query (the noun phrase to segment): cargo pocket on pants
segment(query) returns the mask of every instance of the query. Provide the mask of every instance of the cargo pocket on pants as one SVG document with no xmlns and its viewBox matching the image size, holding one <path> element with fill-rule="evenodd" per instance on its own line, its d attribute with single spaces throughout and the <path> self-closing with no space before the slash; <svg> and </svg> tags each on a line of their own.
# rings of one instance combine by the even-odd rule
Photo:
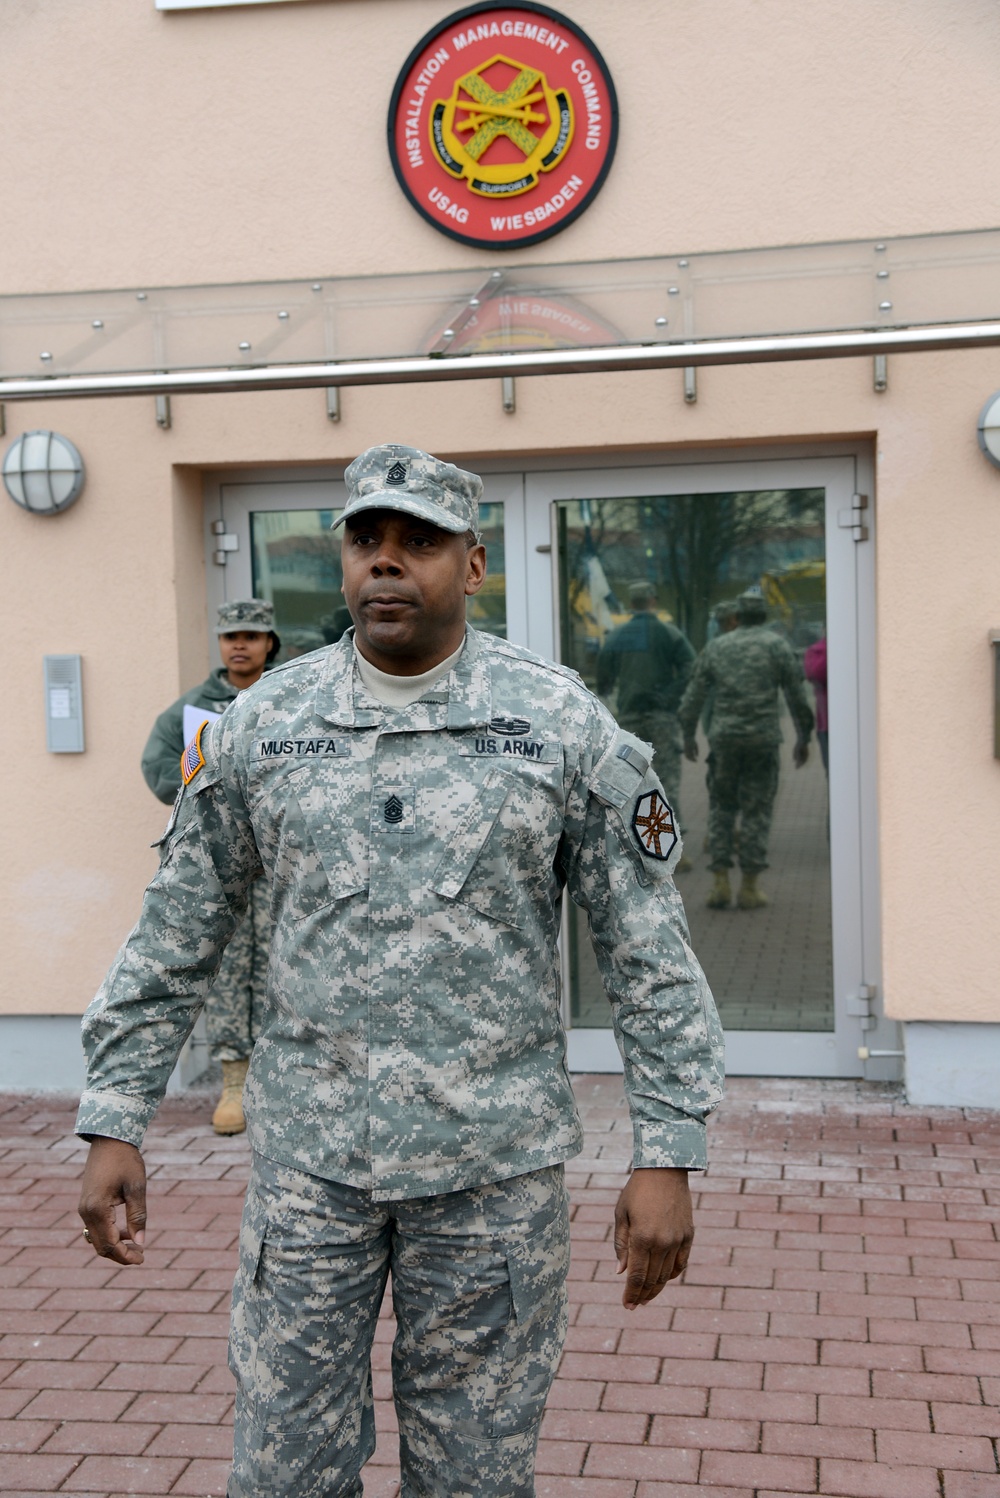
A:
<svg viewBox="0 0 1000 1498">
<path fill-rule="evenodd" d="M 540 1420 L 561 1354 L 567 1330 L 567 1277 L 570 1251 L 568 1231 L 556 1234 L 551 1228 L 509 1248 L 507 1257 L 511 1298 L 511 1312 L 504 1351 L 502 1372 L 491 1432 L 496 1439 L 531 1430 Z"/>
<path fill-rule="evenodd" d="M 234 1285 L 231 1312 L 228 1366 L 236 1378 L 241 1401 L 253 1403 L 254 1376 L 257 1346 L 260 1332 L 260 1297 L 259 1284 L 266 1226 L 266 1212 L 251 1184 L 247 1192 L 240 1227 L 238 1269 Z"/>
</svg>

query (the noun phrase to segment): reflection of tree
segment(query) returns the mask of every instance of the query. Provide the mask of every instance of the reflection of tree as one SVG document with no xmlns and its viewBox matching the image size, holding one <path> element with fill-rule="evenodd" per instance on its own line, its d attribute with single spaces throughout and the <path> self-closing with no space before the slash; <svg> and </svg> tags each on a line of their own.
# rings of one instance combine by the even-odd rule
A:
<svg viewBox="0 0 1000 1498">
<path fill-rule="evenodd" d="M 613 590 L 625 599 L 629 581 L 649 580 L 657 590 L 660 606 L 669 609 L 697 649 L 705 643 L 710 610 L 719 599 L 760 580 L 761 571 L 791 551 L 795 557 L 804 554 L 823 556 L 823 490 L 768 490 L 607 500 L 589 505 L 590 534 Z M 587 548 L 577 531 L 569 559 L 570 603 L 578 608 L 574 594 L 584 592 L 587 583 L 583 563 Z"/>
<path fill-rule="evenodd" d="M 738 553 L 787 528 L 792 520 L 789 491 L 764 490 L 721 494 L 676 496 L 657 509 L 663 560 L 663 579 L 674 594 L 677 622 L 698 649 L 705 643 L 709 611 L 717 599 L 720 582 L 733 574 Z M 749 577 L 738 580 L 742 586 L 757 579 Z"/>
</svg>

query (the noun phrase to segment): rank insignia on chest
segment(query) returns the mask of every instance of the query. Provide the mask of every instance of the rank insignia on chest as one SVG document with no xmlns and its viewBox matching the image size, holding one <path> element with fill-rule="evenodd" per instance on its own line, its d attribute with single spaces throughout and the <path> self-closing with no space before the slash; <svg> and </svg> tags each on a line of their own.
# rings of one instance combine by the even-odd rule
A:
<svg viewBox="0 0 1000 1498">
<path fill-rule="evenodd" d="M 374 836 L 387 835 L 393 837 L 406 834 L 411 835 L 416 832 L 416 795 L 413 787 L 399 786 L 380 786 L 375 789 L 371 805 L 371 831 Z"/>
<path fill-rule="evenodd" d="M 208 724 L 207 720 L 198 727 L 195 734 L 185 748 L 180 760 L 181 775 L 184 784 L 188 785 L 205 763 L 201 747 L 201 738 Z"/>
<path fill-rule="evenodd" d="M 664 861 L 668 859 L 678 841 L 677 823 L 673 809 L 659 791 L 653 790 L 642 795 L 637 800 L 631 824 L 636 839 L 645 854 L 653 858 Z"/>
</svg>

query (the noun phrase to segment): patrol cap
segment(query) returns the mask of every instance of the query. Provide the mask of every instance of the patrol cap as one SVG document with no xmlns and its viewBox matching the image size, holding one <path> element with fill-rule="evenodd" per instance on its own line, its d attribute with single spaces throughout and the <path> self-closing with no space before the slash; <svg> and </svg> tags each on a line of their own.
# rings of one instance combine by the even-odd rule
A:
<svg viewBox="0 0 1000 1498">
<path fill-rule="evenodd" d="M 246 631 L 252 631 L 275 634 L 274 621 L 274 606 L 272 602 L 254 598 L 227 602 L 219 605 L 216 635 L 222 635 Z"/>
<path fill-rule="evenodd" d="M 766 617 L 767 611 L 767 604 L 760 589 L 759 585 L 754 585 L 742 592 L 737 599 L 737 611 L 740 618 Z"/>
<path fill-rule="evenodd" d="M 448 532 L 460 534 L 470 530 L 479 535 L 478 508 L 483 488 L 482 481 L 478 476 L 436 458 L 422 450 L 399 444 L 383 444 L 368 449 L 352 462 L 345 475 L 348 491 L 347 506 L 333 524 L 334 529 L 356 513 L 371 509 L 393 509 L 414 515 Z"/>
</svg>

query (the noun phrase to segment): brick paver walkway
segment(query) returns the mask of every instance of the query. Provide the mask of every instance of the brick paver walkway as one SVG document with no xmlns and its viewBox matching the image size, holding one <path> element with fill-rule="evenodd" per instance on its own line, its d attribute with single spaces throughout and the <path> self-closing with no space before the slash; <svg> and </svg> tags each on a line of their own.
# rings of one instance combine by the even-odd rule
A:
<svg viewBox="0 0 1000 1498">
<path fill-rule="evenodd" d="M 1000 1114 L 913 1109 L 880 1084 L 735 1080 L 711 1134 L 712 1168 L 698 1179 L 698 1237 L 688 1274 L 645 1311 L 623 1312 L 609 1239 L 611 1211 L 630 1150 L 619 1078 L 576 1078 L 588 1130 L 587 1153 L 569 1167 L 574 1204 L 571 1330 L 562 1366 L 546 1416 L 539 1460 L 538 1498 L 771 1498 L 819 1493 L 835 1498 L 1000 1498 L 996 1440 L 1000 1431 Z M 146 1267 L 117 1271 L 85 1250 L 74 1208 L 81 1152 L 70 1135 L 71 1099 L 0 1097 L 0 1492 L 7 1498 L 36 1498 L 49 1493 L 214 1495 L 225 1492 L 233 1388 L 225 1363 L 227 1310 L 248 1152 L 243 1141 L 218 1141 L 208 1128 L 208 1093 L 169 1100 L 150 1133 L 151 1223 Z M 391 1498 L 397 1491 L 387 1370 L 391 1323 L 386 1315 L 376 1351 L 379 1451 L 366 1473 L 367 1498 Z"/>
</svg>

